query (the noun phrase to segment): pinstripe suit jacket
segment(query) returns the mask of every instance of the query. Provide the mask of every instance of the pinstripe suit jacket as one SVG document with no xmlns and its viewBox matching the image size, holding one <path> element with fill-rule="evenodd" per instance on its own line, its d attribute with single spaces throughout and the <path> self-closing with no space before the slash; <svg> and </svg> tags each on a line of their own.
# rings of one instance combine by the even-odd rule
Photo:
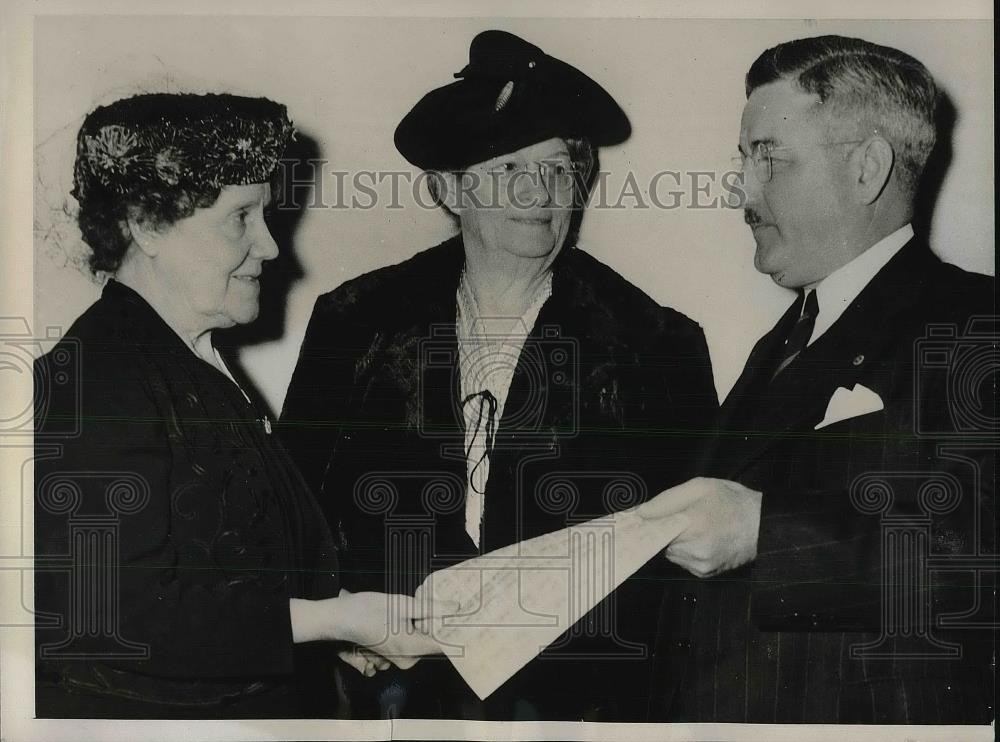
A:
<svg viewBox="0 0 1000 742">
<path fill-rule="evenodd" d="M 771 382 L 783 339 L 795 318 L 795 306 L 759 341 L 721 411 L 719 436 L 706 465 L 707 474 L 737 481 L 763 493 L 757 558 L 751 565 L 710 580 L 675 582 L 662 617 L 664 712 L 671 720 L 752 722 L 981 723 L 992 719 L 994 634 L 987 628 L 995 619 L 990 572 L 975 572 L 995 557 L 994 447 L 996 439 L 995 372 L 996 334 L 982 334 L 984 322 L 968 325 L 972 316 L 995 315 L 992 279 L 945 265 L 915 238 L 885 266 L 834 324 Z M 863 385 L 881 396 L 885 409 L 816 429 L 836 388 Z"/>
</svg>

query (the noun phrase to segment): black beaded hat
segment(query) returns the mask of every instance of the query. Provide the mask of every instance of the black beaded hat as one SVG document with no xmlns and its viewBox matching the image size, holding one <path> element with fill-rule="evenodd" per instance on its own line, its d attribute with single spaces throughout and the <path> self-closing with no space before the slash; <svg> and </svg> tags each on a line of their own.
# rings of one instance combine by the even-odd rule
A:
<svg viewBox="0 0 1000 742">
<path fill-rule="evenodd" d="M 539 48 L 510 33 L 491 29 L 476 35 L 470 46 L 469 64 L 455 75 L 458 81 L 432 91 L 423 97 L 403 119 L 395 130 L 395 146 L 412 165 L 429 170 L 457 170 L 553 137 L 587 137 L 596 146 L 616 144 L 628 138 L 631 132 L 629 120 L 617 103 L 599 84 L 572 66 L 546 54 Z"/>
<path fill-rule="evenodd" d="M 268 182 L 294 132 L 285 106 L 264 98 L 249 98 L 226 94 L 154 93 L 125 98 L 95 109 L 87 116 L 78 134 L 73 195 L 80 203 L 96 192 L 125 196 L 151 188 L 184 187 L 201 190 L 225 186 Z"/>
</svg>

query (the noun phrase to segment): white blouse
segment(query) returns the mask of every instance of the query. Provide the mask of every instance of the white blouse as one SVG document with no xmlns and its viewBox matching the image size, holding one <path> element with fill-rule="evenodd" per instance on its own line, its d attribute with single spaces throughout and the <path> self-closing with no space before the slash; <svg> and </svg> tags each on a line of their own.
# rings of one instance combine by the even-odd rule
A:
<svg viewBox="0 0 1000 742">
<path fill-rule="evenodd" d="M 526 339 L 533 328 L 542 307 L 552 293 L 551 273 L 539 288 L 524 314 L 519 317 L 483 317 L 467 277 L 463 272 L 457 292 L 457 312 L 456 325 L 459 353 L 460 391 L 464 415 L 467 468 L 467 493 L 465 505 L 465 529 L 478 548 L 481 540 L 481 528 L 486 506 L 484 496 L 489 475 L 489 458 L 515 370 Z"/>
</svg>

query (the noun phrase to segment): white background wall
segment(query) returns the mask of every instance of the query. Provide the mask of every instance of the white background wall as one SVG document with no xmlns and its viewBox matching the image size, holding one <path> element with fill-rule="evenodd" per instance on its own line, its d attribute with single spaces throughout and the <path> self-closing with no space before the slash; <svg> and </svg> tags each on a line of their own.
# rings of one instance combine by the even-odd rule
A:
<svg viewBox="0 0 1000 742">
<path fill-rule="evenodd" d="M 286 104 L 295 123 L 336 170 L 411 170 L 391 144 L 397 121 L 424 92 L 447 82 L 467 61 L 468 43 L 479 30 L 503 27 L 589 73 L 612 93 L 631 117 L 635 133 L 625 144 L 601 152 L 603 170 L 610 171 L 608 198 L 613 203 L 630 170 L 643 185 L 658 171 L 716 171 L 728 169 L 737 141 L 745 70 L 762 50 L 787 39 L 829 33 L 852 35 L 895 46 L 920 58 L 938 79 L 957 109 L 952 159 L 933 220 L 932 244 L 943 258 L 975 271 L 994 273 L 993 23 L 984 21 L 831 21 L 542 19 L 134 17 L 50 17 L 35 21 L 36 327 L 67 326 L 99 293 L 99 287 L 75 265 L 85 253 L 63 211 L 70 185 L 74 135 L 85 113 L 97 103 L 147 88 L 166 76 L 179 84 L 267 96 Z M 753 241 L 738 210 L 688 208 L 695 197 L 689 185 L 681 208 L 621 209 L 589 209 L 579 244 L 660 301 L 698 320 L 707 332 L 720 394 L 727 393 L 754 341 L 792 299 L 752 269 Z M 280 339 L 245 348 L 242 361 L 273 408 L 279 409 L 315 296 L 362 272 L 399 261 L 447 236 L 453 227 L 443 214 L 414 207 L 404 192 L 402 209 L 309 209 L 302 217 L 292 247 L 304 273 L 289 295 L 284 331 Z M 325 196 L 332 201 L 333 179 L 327 179 Z M 664 180 L 661 200 L 675 184 Z M 702 202 L 721 194 L 716 184 Z"/>
</svg>

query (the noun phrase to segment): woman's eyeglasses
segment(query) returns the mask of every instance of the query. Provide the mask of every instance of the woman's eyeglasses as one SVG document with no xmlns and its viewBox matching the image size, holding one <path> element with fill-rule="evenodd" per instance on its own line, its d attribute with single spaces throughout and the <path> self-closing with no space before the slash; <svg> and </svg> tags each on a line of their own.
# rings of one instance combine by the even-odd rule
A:
<svg viewBox="0 0 1000 742">
<path fill-rule="evenodd" d="M 550 192 L 567 190 L 573 187 L 578 172 L 573 162 L 567 159 L 557 158 L 538 162 L 527 162 L 505 161 L 487 168 L 486 173 L 497 180 L 498 185 L 505 187 L 518 185 L 525 178 L 527 183 L 533 183 L 542 182 Z"/>
</svg>

